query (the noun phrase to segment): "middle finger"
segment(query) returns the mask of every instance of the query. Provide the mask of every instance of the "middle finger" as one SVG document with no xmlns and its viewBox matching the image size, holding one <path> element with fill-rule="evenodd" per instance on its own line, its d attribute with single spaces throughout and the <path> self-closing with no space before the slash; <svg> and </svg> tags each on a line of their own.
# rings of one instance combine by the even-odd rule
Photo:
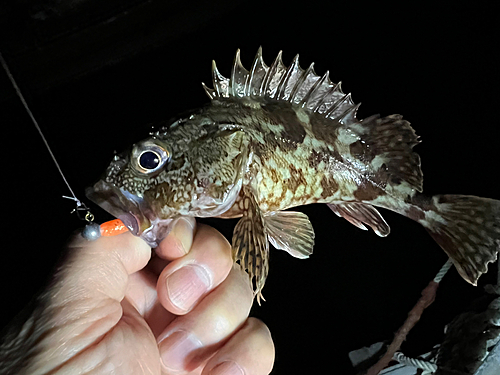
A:
<svg viewBox="0 0 500 375">
<path fill-rule="evenodd" d="M 218 286 L 227 276 L 232 266 L 231 246 L 224 236 L 212 227 L 200 224 L 193 241 L 190 251 L 184 256 L 169 263 L 161 273 L 158 279 L 157 285 L 158 299 L 165 308 L 172 313 L 178 315 L 186 314 L 210 292 Z"/>
<path fill-rule="evenodd" d="M 164 368 L 168 372 L 176 373 L 188 371 L 192 371 L 205 361 L 241 326 L 248 316 L 253 300 L 253 295 L 248 275 L 236 264 L 223 283 L 201 301 L 190 313 L 178 317 L 159 335 L 158 339 L 160 354 Z"/>
</svg>

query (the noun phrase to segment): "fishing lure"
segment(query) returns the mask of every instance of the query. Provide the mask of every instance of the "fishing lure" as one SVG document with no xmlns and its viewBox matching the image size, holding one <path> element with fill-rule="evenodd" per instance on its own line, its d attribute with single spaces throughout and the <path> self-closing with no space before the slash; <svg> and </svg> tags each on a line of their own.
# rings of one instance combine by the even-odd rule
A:
<svg viewBox="0 0 500 375">
<path fill-rule="evenodd" d="M 86 191 L 89 198 L 123 222 L 130 230 L 154 247 L 165 237 L 173 220 L 181 216 L 230 218 L 241 217 L 234 230 L 232 245 L 234 260 L 241 264 L 253 282 L 258 301 L 268 273 L 269 243 L 299 258 L 306 258 L 313 252 L 314 232 L 308 217 L 304 213 L 283 210 L 297 206 L 314 203 L 325 203 L 338 215 L 361 229 L 372 228 L 377 235 L 386 237 L 391 229 L 375 207 L 380 207 L 397 212 L 422 224 L 451 259 L 461 276 L 473 285 L 487 269 L 487 264 L 496 260 L 500 245 L 500 201 L 472 196 L 454 195 L 440 195 L 429 197 L 422 194 L 422 175 L 419 156 L 412 149 L 419 141 L 409 122 L 398 115 L 383 117 L 376 115 L 361 120 L 356 118 L 357 105 L 353 102 L 350 94 L 343 94 L 340 84 L 331 82 L 328 71 L 323 76 L 316 75 L 312 64 L 305 70 L 300 67 L 297 56 L 288 68 L 283 64 L 280 53 L 271 66 L 265 65 L 260 48 L 249 72 L 242 66 L 238 50 L 229 79 L 222 76 L 213 62 L 212 71 L 213 89 L 202 84 L 211 102 L 170 123 L 162 123 L 155 131 L 132 147 L 132 151 L 114 156 L 102 179 Z"/>
<path fill-rule="evenodd" d="M 103 237 L 108 237 L 117 235 L 128 231 L 128 229 L 123 222 L 119 219 L 115 219 L 106 222 L 100 225 L 92 222 L 89 222 L 85 227 L 82 232 L 82 236 L 88 240 L 95 240 L 102 236 Z"/>
</svg>

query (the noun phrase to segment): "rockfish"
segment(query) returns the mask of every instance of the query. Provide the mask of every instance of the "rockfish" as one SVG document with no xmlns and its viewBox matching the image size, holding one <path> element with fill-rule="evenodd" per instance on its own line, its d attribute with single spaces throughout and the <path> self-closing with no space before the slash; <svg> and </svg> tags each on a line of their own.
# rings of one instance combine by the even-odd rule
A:
<svg viewBox="0 0 500 375">
<path fill-rule="evenodd" d="M 376 115 L 360 120 L 356 118 L 357 108 L 350 95 L 342 92 L 340 84 L 331 83 L 328 71 L 322 76 L 315 74 L 312 64 L 303 71 L 296 56 L 288 68 L 283 64 L 280 52 L 270 68 L 265 64 L 260 48 L 249 72 L 243 67 L 237 51 L 230 78 L 221 75 L 213 62 L 212 68 L 213 89 L 203 86 L 211 101 L 208 105 L 192 111 L 172 122 L 162 123 L 144 139 L 133 145 L 131 151 L 115 156 L 101 180 L 87 190 L 88 197 L 127 225 L 131 231 L 154 247 L 168 234 L 171 221 L 180 216 L 231 218 L 241 217 L 235 228 L 232 241 L 233 257 L 248 273 L 259 302 L 269 267 L 269 243 L 299 258 L 307 258 L 313 251 L 314 231 L 305 213 L 284 210 L 292 207 L 314 203 L 326 203 L 335 214 L 362 229 L 372 228 L 376 234 L 385 237 L 391 230 L 376 206 L 397 212 L 422 224 L 451 259 L 461 276 L 474 285 L 481 274 L 487 271 L 487 264 L 496 260 L 500 247 L 500 201 L 472 196 L 456 195 L 440 195 L 429 197 L 422 194 L 422 175 L 419 156 L 412 149 L 420 141 L 409 123 L 400 114 L 383 117 Z"/>
</svg>

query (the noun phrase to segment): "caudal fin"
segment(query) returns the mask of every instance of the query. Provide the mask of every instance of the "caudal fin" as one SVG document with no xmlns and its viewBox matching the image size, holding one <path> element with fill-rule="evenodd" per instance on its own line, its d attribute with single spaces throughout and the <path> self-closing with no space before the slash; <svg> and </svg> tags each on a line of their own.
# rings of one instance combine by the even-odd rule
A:
<svg viewBox="0 0 500 375">
<path fill-rule="evenodd" d="M 500 201 L 472 196 L 456 195 L 439 195 L 432 198 L 431 210 L 425 210 L 425 219 L 420 221 L 426 228 L 434 239 L 450 257 L 462 277 L 471 284 L 476 285 L 478 278 L 487 271 L 487 264 L 495 261 L 500 250 Z"/>
</svg>

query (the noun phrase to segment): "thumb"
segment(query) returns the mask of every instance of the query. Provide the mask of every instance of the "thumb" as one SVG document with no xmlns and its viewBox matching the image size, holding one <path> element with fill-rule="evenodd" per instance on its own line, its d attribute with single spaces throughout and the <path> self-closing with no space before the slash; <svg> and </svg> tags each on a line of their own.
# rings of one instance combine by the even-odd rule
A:
<svg viewBox="0 0 500 375">
<path fill-rule="evenodd" d="M 43 373 L 64 372 L 63 364 L 75 366 L 75 362 L 70 362 L 71 358 L 90 359 L 100 358 L 107 350 L 83 352 L 90 348 L 95 348 L 102 338 L 118 325 L 124 314 L 122 303 L 127 287 L 129 275 L 143 268 L 151 257 L 150 247 L 141 239 L 128 232 L 114 237 L 104 237 L 92 242 L 87 241 L 79 235 L 72 239 L 68 245 L 68 252 L 59 265 L 51 282 L 38 298 L 30 317 L 23 323 L 14 344 L 26 348 L 23 358 L 28 358 L 26 366 L 35 366 L 38 371 L 30 371 L 31 367 L 22 373 Z M 68 372 L 73 373 L 87 371 L 83 367 L 78 370 Z M 91 357 L 92 353 L 101 353 L 96 357 Z"/>
<path fill-rule="evenodd" d="M 70 300 L 75 299 L 84 300 L 96 298 L 110 298 L 121 302 L 125 294 L 129 275 L 140 270 L 145 267 L 151 256 L 151 248 L 141 239 L 127 232 L 116 236 L 108 237 L 102 237 L 95 241 L 88 241 L 77 235 L 68 245 L 68 255 L 58 269 L 52 297 L 60 296 L 64 301 L 59 301 L 65 304 Z"/>
</svg>

